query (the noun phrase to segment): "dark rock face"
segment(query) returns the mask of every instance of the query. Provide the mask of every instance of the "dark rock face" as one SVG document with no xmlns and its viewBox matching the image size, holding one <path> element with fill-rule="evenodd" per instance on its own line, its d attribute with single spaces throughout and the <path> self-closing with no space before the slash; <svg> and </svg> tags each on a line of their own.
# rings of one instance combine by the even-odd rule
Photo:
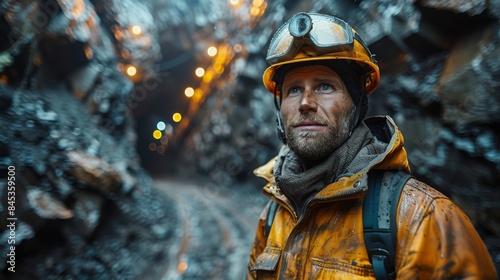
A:
<svg viewBox="0 0 500 280">
<path fill-rule="evenodd" d="M 109 23 L 116 34 L 123 34 L 121 38 L 111 38 L 92 4 L 86 1 L 41 2 L 5 1 L 0 10 L 2 14 L 0 76 L 2 80 L 0 84 L 0 164 L 1 206 L 0 218 L 1 262 L 2 276 L 11 279 L 40 279 L 49 276 L 53 279 L 86 278 L 98 275 L 103 279 L 157 277 L 163 274 L 165 267 L 151 267 L 150 263 L 166 261 L 167 256 L 164 248 L 168 247 L 177 219 L 176 213 L 169 207 L 170 199 L 154 190 L 151 178 L 141 166 L 135 147 L 134 123 L 129 106 L 133 99 L 133 82 L 119 71 L 121 65 L 134 63 L 142 75 L 146 75 L 157 55 L 154 29 L 146 22 L 141 26 L 149 28 L 150 33 L 132 38 L 127 30 L 132 13 L 124 13 L 122 5 L 126 2 L 135 5 L 135 12 L 147 11 L 146 7 L 127 1 L 107 1 L 105 6 L 116 13 L 107 15 L 120 21 Z M 152 17 L 144 14 L 140 19 L 152 22 Z M 9 254 L 13 251 L 11 245 L 15 248 L 15 263 Z M 121 57 L 126 52 L 127 59 Z"/>
</svg>

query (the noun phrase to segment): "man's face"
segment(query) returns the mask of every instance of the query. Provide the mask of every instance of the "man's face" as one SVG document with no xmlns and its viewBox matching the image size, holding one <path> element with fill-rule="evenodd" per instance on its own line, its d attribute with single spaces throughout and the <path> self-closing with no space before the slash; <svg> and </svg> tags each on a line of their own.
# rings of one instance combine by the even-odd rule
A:
<svg viewBox="0 0 500 280">
<path fill-rule="evenodd" d="M 285 76 L 282 87 L 282 98 L 281 113 L 285 129 L 288 145 L 301 159 L 305 165 L 317 164 L 322 161 L 340 146 L 349 136 L 349 130 L 354 112 L 354 105 L 345 85 L 337 73 L 327 67 L 318 65 L 316 66 L 306 66 L 290 70 Z"/>
</svg>

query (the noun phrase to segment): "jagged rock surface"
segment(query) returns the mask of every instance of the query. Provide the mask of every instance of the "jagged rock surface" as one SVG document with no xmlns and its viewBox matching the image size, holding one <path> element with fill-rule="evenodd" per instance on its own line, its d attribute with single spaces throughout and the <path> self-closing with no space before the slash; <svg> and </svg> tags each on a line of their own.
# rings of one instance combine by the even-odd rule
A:
<svg viewBox="0 0 500 280">
<path fill-rule="evenodd" d="M 151 178 L 142 167 L 135 147 L 136 137 L 132 115 L 129 106 L 133 99 L 133 83 L 120 70 L 120 65 L 134 63 L 145 76 L 159 54 L 151 17 L 146 7 L 131 1 L 105 1 L 103 5 L 114 11 L 104 24 L 91 3 L 87 1 L 47 1 L 43 2 L 23 1 L 3 1 L 0 10 L 2 17 L 0 67 L 2 82 L 0 86 L 0 165 L 2 170 L 15 168 L 15 204 L 8 203 L 7 196 L 11 197 L 6 173 L 1 175 L 0 240 L 2 278 L 18 279 L 136 279 L 144 276 L 157 278 L 163 275 L 168 260 L 166 251 L 178 221 L 177 213 L 169 207 L 171 200 L 154 189 Z M 143 27 L 149 27 L 148 33 L 132 38 L 127 29 L 134 14 L 124 11 L 122 5 L 135 5 L 135 13 L 142 12 Z M 9 263 L 11 248 L 8 244 L 15 246 L 15 263 Z M 8 217 L 15 217 L 15 229 L 7 228 Z M 122 37 L 112 38 L 106 30 L 109 26 Z M 7 243 L 14 231 L 15 244 Z M 163 264 L 152 268 L 151 262 Z M 6 269 L 14 266 L 15 274 Z M 25 20 L 31 16 L 38 20 Z"/>
</svg>

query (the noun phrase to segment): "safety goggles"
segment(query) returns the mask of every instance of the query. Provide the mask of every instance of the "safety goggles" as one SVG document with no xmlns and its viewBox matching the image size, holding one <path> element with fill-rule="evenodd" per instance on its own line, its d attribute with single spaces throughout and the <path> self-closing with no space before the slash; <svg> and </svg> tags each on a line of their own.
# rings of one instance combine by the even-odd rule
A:
<svg viewBox="0 0 500 280">
<path fill-rule="evenodd" d="M 354 38 L 359 39 L 347 23 L 335 17 L 320 14 L 308 13 L 299 13 L 295 15 L 278 30 L 271 40 L 266 59 L 270 64 L 274 64 L 293 59 L 297 53 L 303 46 L 307 45 L 313 48 L 315 52 L 313 56 L 353 49 Z M 362 41 L 358 39 L 364 48 L 368 50 Z"/>
</svg>

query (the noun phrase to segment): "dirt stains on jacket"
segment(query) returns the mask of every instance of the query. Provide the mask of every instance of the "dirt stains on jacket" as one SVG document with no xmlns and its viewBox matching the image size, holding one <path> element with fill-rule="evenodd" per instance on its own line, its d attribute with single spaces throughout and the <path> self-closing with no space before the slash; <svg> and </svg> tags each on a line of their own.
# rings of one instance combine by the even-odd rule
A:
<svg viewBox="0 0 500 280">
<path fill-rule="evenodd" d="M 410 170 L 403 144 L 403 137 L 390 118 L 381 117 L 377 122 L 385 122 L 392 134 L 391 138 L 386 140 L 389 145 L 387 151 L 375 162 L 359 173 L 342 178 L 319 191 L 306 207 L 303 215 L 299 218 L 293 211 L 286 197 L 280 192 L 273 179 L 272 161 L 265 166 L 256 170 L 256 174 L 269 180 L 263 192 L 279 204 L 269 235 L 265 235 L 266 216 L 269 207 L 266 207 L 260 217 L 248 265 L 247 279 L 374 279 L 373 267 L 369 260 L 364 241 L 362 217 L 363 198 L 366 192 L 367 171 L 371 169 L 395 169 Z M 404 187 L 395 217 L 397 230 L 396 269 L 398 279 L 497 279 L 497 275 L 488 251 L 465 213 L 443 194 L 422 182 L 411 178 Z"/>
</svg>

